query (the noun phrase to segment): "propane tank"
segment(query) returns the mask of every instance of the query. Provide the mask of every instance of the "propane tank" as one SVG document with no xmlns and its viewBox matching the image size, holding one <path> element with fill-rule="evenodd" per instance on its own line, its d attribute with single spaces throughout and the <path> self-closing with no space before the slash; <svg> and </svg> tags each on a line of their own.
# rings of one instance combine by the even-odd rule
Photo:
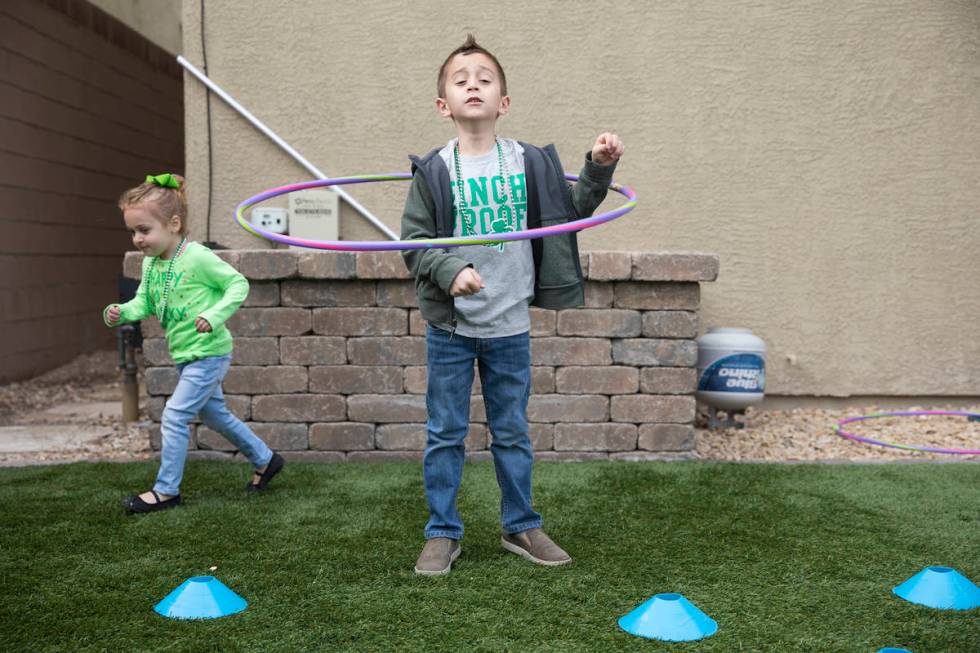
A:
<svg viewBox="0 0 980 653">
<path fill-rule="evenodd" d="M 761 402 L 764 396 L 765 382 L 765 343 L 747 328 L 711 328 L 706 334 L 697 339 L 698 347 L 698 385 L 696 395 L 697 400 L 714 408 L 732 413 L 742 413 L 748 406 Z"/>
</svg>

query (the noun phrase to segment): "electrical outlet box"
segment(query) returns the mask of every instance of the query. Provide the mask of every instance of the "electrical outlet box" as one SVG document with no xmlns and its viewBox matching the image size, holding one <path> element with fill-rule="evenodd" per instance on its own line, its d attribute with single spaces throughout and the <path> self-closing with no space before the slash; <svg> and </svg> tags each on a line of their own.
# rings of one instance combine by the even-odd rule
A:
<svg viewBox="0 0 980 653">
<path fill-rule="evenodd" d="M 309 189 L 289 194 L 290 226 L 289 230 L 290 236 L 304 239 L 322 241 L 335 241 L 339 239 L 339 195 L 334 191 L 326 189 Z"/>
<path fill-rule="evenodd" d="M 281 234 L 287 233 L 289 228 L 289 212 L 287 208 L 273 207 L 266 207 L 262 208 L 254 208 L 251 213 L 251 221 L 253 225 L 274 233 Z"/>
</svg>

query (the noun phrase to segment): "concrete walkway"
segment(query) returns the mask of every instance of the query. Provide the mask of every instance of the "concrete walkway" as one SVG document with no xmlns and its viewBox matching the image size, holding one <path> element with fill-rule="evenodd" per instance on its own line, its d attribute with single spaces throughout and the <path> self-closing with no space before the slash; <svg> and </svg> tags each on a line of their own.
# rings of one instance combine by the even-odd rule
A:
<svg viewBox="0 0 980 653">
<path fill-rule="evenodd" d="M 106 387 L 95 387 L 86 392 L 86 396 L 36 411 L 18 414 L 0 427 L 0 467 L 87 461 L 111 461 L 128 462 L 149 459 L 153 454 L 149 447 L 149 422 L 122 423 L 122 399 L 109 400 L 119 396 L 118 388 Z"/>
<path fill-rule="evenodd" d="M 113 433 L 111 428 L 74 425 L 17 425 L 13 426 L 0 427 L 0 453 L 19 453 L 75 450 L 87 443 L 97 441 Z"/>
<path fill-rule="evenodd" d="M 108 420 L 117 421 L 121 418 L 121 402 L 93 401 L 58 405 L 45 410 L 20 416 L 16 424 L 0 427 L 0 453 L 56 452 L 77 449 L 88 443 L 96 442 L 113 434 L 114 430 Z"/>
</svg>

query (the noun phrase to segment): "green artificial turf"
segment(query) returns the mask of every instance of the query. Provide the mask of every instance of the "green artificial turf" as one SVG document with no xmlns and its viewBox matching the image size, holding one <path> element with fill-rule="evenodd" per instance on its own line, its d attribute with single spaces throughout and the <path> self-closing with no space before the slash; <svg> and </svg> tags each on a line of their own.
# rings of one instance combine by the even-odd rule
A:
<svg viewBox="0 0 980 653">
<path fill-rule="evenodd" d="M 613 463 L 539 464 L 535 470 L 535 506 L 544 516 L 546 529 L 575 559 L 570 567 L 538 567 L 500 549 L 497 523 L 499 495 L 490 463 L 468 464 L 459 502 L 467 527 L 460 558 L 447 578 L 417 578 L 412 571 L 426 515 L 420 464 L 290 464 L 262 496 L 246 496 L 242 489 L 249 472 L 243 464 L 189 462 L 183 486 L 185 506 L 161 513 L 127 518 L 118 505 L 122 494 L 147 488 L 156 471 L 155 463 L 67 465 L 0 469 L 0 647 L 5 651 L 305 651 L 309 650 L 422 651 L 685 651 L 872 652 L 883 646 L 902 646 L 918 653 L 980 652 L 980 611 L 940 611 L 906 603 L 890 590 L 931 563 L 951 566 L 980 582 L 980 464 L 826 465 L 756 465 L 687 463 Z M 616 619 L 660 591 L 681 593 L 720 624 L 716 635 L 698 642 L 674 644 L 637 638 L 619 630 Z M 213 621 L 176 621 L 159 617 L 151 607 L 190 576 L 213 574 L 250 602 L 245 612 Z"/>
</svg>

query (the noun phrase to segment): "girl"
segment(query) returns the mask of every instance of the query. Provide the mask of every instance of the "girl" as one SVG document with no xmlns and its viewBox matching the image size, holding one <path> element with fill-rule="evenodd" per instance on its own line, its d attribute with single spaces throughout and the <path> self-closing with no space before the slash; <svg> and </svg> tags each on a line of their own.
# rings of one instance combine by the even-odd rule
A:
<svg viewBox="0 0 980 653">
<path fill-rule="evenodd" d="M 232 337 L 224 324 L 248 295 L 248 282 L 242 275 L 204 246 L 187 240 L 187 204 L 183 178 L 175 174 L 148 175 L 144 183 L 123 193 L 118 203 L 135 246 L 143 253 L 142 278 L 134 298 L 126 303 L 109 305 L 103 312 L 104 323 L 110 327 L 156 315 L 165 331 L 170 353 L 177 366 L 179 378 L 175 391 L 167 402 L 161 420 L 161 463 L 155 485 L 151 491 L 123 498 L 123 507 L 130 513 L 147 513 L 174 507 L 182 503 L 179 489 L 189 442 L 189 423 L 198 413 L 204 423 L 236 445 L 256 468 L 254 477 L 246 486 L 247 492 L 261 491 L 284 466 L 283 457 L 275 453 L 226 407 L 221 384 L 231 362 Z"/>
</svg>

